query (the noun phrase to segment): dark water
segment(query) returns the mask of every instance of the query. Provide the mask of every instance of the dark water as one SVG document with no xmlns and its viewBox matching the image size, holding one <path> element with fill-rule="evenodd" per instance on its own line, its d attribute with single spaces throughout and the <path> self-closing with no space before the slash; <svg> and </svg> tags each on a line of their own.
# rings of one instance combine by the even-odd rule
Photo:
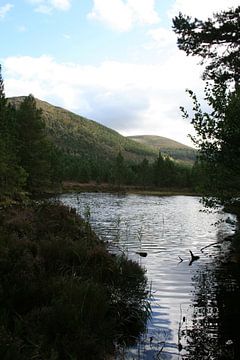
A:
<svg viewBox="0 0 240 360">
<path fill-rule="evenodd" d="M 122 196 L 107 194 L 83 193 L 62 195 L 59 200 L 75 208 L 83 216 L 90 217 L 90 221 L 97 234 L 103 239 L 109 241 L 112 251 L 118 248 L 146 268 L 151 296 L 152 317 L 148 324 L 147 332 L 141 338 L 136 347 L 129 349 L 120 349 L 118 359 L 189 359 L 193 360 L 202 359 L 240 359 L 239 345 L 240 341 L 240 333 L 238 329 L 240 317 L 239 265 L 230 260 L 231 243 L 227 241 L 221 242 L 226 236 L 233 234 L 234 228 L 230 221 L 221 223 L 217 226 L 212 225 L 222 219 L 235 220 L 231 214 L 210 214 L 202 212 L 203 208 L 197 197 L 176 196 L 172 197 L 161 197 L 130 195 Z M 189 249 L 200 258 L 189 266 L 190 258 Z M 135 253 L 140 251 L 148 253 L 147 257 L 143 258 Z M 205 246 L 216 242 L 219 243 L 201 250 Z"/>
</svg>

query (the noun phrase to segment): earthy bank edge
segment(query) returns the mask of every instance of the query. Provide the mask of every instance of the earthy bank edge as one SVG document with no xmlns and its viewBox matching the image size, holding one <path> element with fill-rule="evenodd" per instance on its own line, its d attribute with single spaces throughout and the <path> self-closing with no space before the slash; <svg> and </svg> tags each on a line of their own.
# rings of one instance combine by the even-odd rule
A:
<svg viewBox="0 0 240 360">
<path fill-rule="evenodd" d="M 158 189 L 150 187 L 146 188 L 134 186 L 123 186 L 119 187 L 112 185 L 107 184 L 85 183 L 72 182 L 68 181 L 69 182 L 63 182 L 61 192 L 94 192 L 113 193 L 134 194 L 145 195 L 168 196 L 182 195 L 189 196 L 201 196 L 201 194 L 191 189 L 186 188 L 182 189 L 172 188 L 164 188 Z"/>
<path fill-rule="evenodd" d="M 74 210 L 58 203 L 32 202 L 27 205 L 13 205 L 0 208 L 0 304 L 1 308 L 0 321 L 0 358 L 20 360 L 35 359 L 104 359 L 114 352 L 116 343 L 123 343 L 131 344 L 143 330 L 150 313 L 147 299 L 145 271 L 137 263 L 127 259 L 124 255 L 114 256 L 108 252 L 106 244 L 100 240 L 91 229 L 89 224 L 81 219 Z"/>
</svg>

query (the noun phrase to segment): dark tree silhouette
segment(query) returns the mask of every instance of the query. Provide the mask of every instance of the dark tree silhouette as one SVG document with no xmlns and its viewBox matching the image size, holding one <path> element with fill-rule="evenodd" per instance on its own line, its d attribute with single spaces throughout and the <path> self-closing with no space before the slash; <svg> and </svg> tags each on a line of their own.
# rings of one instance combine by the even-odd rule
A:
<svg viewBox="0 0 240 360">
<path fill-rule="evenodd" d="M 204 79 L 213 79 L 215 82 L 234 81 L 237 87 L 240 81 L 240 59 L 239 55 L 240 51 L 240 5 L 234 9 L 231 9 L 214 14 L 212 18 L 208 18 L 205 22 L 196 18 L 194 19 L 181 13 L 173 19 L 173 31 L 177 34 L 178 38 L 177 42 L 179 49 L 185 51 L 187 55 L 198 56 L 202 59 L 202 64 L 205 60 L 207 64 L 203 75 Z"/>
<path fill-rule="evenodd" d="M 203 62 L 207 63 L 203 75 L 203 79 L 210 79 L 205 88 L 205 99 L 210 110 L 206 112 L 202 110 L 201 105 L 193 91 L 188 91 L 193 101 L 193 116 L 191 121 L 196 131 L 196 136 L 191 138 L 200 151 L 200 158 L 203 162 L 206 173 L 203 189 L 206 195 L 206 204 L 212 206 L 233 204 L 240 192 L 240 169 L 239 162 L 240 150 L 238 145 L 240 141 L 240 120 L 239 116 L 240 106 L 240 60 L 239 56 L 240 48 L 240 7 L 214 14 L 212 19 L 205 21 L 190 18 L 181 14 L 173 20 L 173 28 L 178 37 L 178 45 L 180 49 L 185 51 L 187 55 L 200 56 Z M 188 113 L 182 108 L 184 117 L 189 118 Z"/>
</svg>

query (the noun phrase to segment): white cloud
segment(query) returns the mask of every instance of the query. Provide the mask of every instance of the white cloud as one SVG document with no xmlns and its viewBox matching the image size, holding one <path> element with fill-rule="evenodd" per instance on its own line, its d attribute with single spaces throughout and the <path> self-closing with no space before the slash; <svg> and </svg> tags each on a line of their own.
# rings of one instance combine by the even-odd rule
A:
<svg viewBox="0 0 240 360">
<path fill-rule="evenodd" d="M 187 15 L 199 18 L 200 19 L 205 19 L 212 16 L 213 13 L 216 12 L 220 11 L 225 10 L 231 7 L 235 7 L 239 6 L 239 0 L 210 0 L 212 1 L 206 0 L 197 1 L 189 0 L 175 0 L 174 4 L 173 4 L 168 13 L 168 14 L 171 18 L 175 16 L 180 12 Z"/>
<path fill-rule="evenodd" d="M 88 18 L 94 20 L 100 21 L 113 29 L 119 31 L 129 31 L 135 23 L 144 24 L 155 24 L 159 22 L 159 17 L 155 9 L 155 0 L 128 0 L 125 2 L 122 0 L 94 0 L 94 5 L 92 11 L 88 14 Z"/>
<path fill-rule="evenodd" d="M 145 45 L 145 48 L 149 50 L 154 49 L 161 49 L 165 51 L 165 56 L 166 54 L 166 50 L 169 52 L 175 51 L 176 47 L 176 36 L 173 31 L 166 28 L 161 27 L 159 28 L 152 29 L 147 32 L 147 33 L 150 37 L 151 41 L 149 44 Z"/>
<path fill-rule="evenodd" d="M 88 15 L 89 19 L 97 20 L 106 24 L 112 28 L 119 31 L 127 31 L 131 28 L 132 24 L 132 16 L 130 11 L 126 4 L 125 4 L 120 0 L 94 0 L 94 6 L 92 11 Z"/>
<path fill-rule="evenodd" d="M 42 56 L 38 58 L 28 57 L 8 57 L 3 62 L 5 73 L 5 87 L 7 96 L 17 96 L 32 93 L 37 97 L 68 109 L 95 120 L 125 134 L 157 134 L 168 137 L 187 143 L 187 134 L 191 129 L 189 123 L 182 119 L 178 106 L 186 104 L 185 87 L 198 91 L 202 86 L 199 76 L 200 71 L 193 58 L 187 58 L 183 53 L 177 51 L 163 63 L 155 65 L 124 63 L 113 61 L 107 61 L 97 66 L 85 66 L 78 64 L 69 64 L 59 63 L 49 56 Z"/>
<path fill-rule="evenodd" d="M 35 11 L 38 12 L 48 14 L 50 14 L 54 9 L 64 11 L 68 10 L 71 6 L 71 0 L 28 0 L 29 2 L 35 6 Z"/>
<path fill-rule="evenodd" d="M 6 3 L 6 4 L 0 7 L 0 19 L 3 19 L 6 15 L 14 6 L 14 5 L 10 3 Z"/>
<path fill-rule="evenodd" d="M 154 10 L 155 6 L 155 0 L 128 0 L 127 5 L 132 11 L 132 16 L 134 20 L 135 17 L 135 21 L 144 24 L 155 24 L 159 22 L 159 17 L 156 11 Z"/>
<path fill-rule="evenodd" d="M 71 4 L 71 1 L 69 0 L 51 0 L 50 2 L 53 7 L 57 9 L 65 11 L 69 9 Z"/>
</svg>

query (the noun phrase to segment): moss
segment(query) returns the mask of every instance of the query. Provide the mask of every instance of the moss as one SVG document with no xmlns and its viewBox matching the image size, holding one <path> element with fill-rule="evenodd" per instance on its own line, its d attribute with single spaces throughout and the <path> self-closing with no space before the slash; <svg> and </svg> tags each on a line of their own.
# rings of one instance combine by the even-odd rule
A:
<svg viewBox="0 0 240 360">
<path fill-rule="evenodd" d="M 74 210 L 62 205 L 43 202 L 24 206 L 14 205 L 0 210 L 0 358 L 5 359 L 89 359 L 104 359 L 106 355 L 114 351 L 114 343 L 119 342 L 131 342 L 143 331 L 149 315 L 146 288 L 146 278 L 143 269 L 136 263 L 123 256 L 112 256 L 108 251 L 105 244 L 99 240 L 88 224 L 79 217 Z"/>
</svg>

